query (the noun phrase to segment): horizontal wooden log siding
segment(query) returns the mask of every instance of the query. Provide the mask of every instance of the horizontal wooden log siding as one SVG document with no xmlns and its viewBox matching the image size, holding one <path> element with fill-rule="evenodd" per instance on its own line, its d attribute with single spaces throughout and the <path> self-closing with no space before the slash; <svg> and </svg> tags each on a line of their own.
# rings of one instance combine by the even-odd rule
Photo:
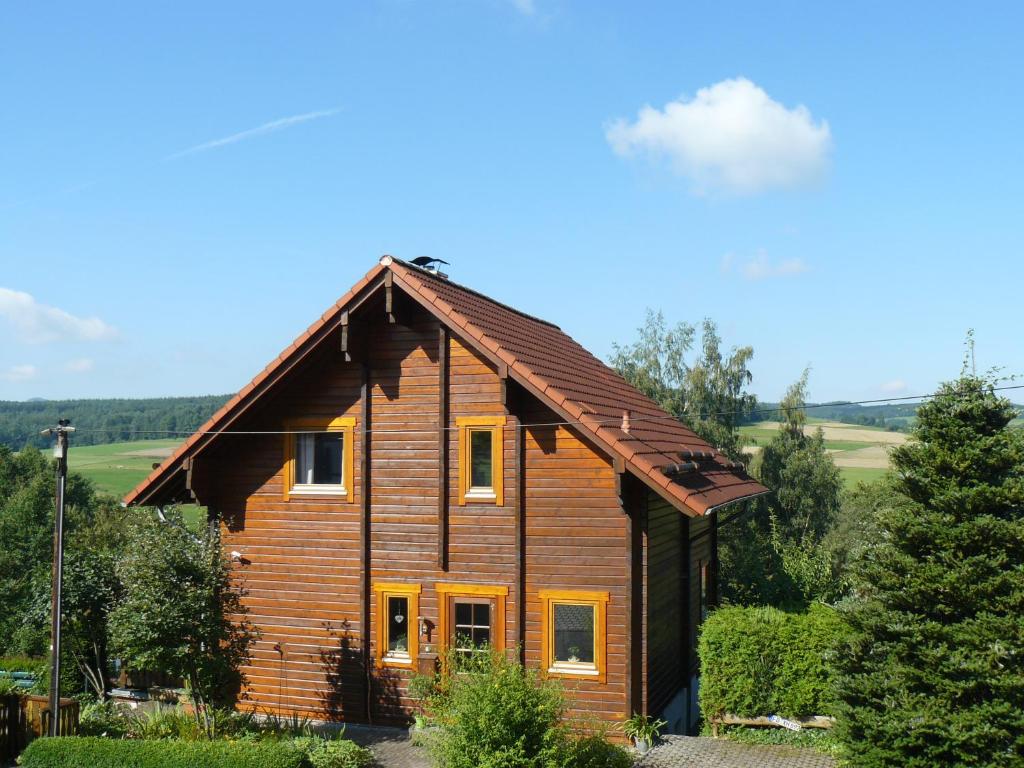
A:
<svg viewBox="0 0 1024 768">
<path fill-rule="evenodd" d="M 363 672 L 359 657 L 361 645 L 359 574 L 359 530 L 362 489 L 356 460 L 351 504 L 343 499 L 294 496 L 284 502 L 283 437 L 276 435 L 224 438 L 216 453 L 199 461 L 211 466 L 211 505 L 224 514 L 223 547 L 241 552 L 246 564 L 236 566 L 244 580 L 249 618 L 262 632 L 245 672 L 249 683 L 241 706 L 358 720 L 365 719 Z M 345 363 L 335 344 L 315 354 L 312 360 L 277 392 L 270 402 L 238 429 L 281 430 L 284 419 L 343 415 L 357 418 L 352 446 L 344 446 L 358 458 L 362 449 L 359 431 L 361 373 L 358 363 Z"/>
<path fill-rule="evenodd" d="M 563 590 L 608 591 L 606 639 L 606 683 L 585 678 L 561 680 L 571 700 L 571 714 L 615 723 L 624 720 L 628 686 L 626 677 L 628 644 L 628 519 L 620 508 L 612 463 L 567 426 L 526 427 L 525 449 L 526 563 L 526 659 L 528 666 L 541 664 L 542 609 L 538 594 L 540 589 Z M 562 421 L 548 410 L 534 403 L 523 416 L 528 425 Z"/>
<path fill-rule="evenodd" d="M 293 496 L 283 501 L 282 438 L 276 435 L 224 438 L 216 450 L 200 457 L 212 477 L 211 506 L 225 514 L 224 546 L 242 553 L 247 608 L 262 634 L 245 671 L 249 682 L 242 705 L 352 721 L 366 720 L 360 593 L 360 523 L 362 507 L 360 413 L 361 361 L 348 362 L 333 344 L 283 384 L 276 395 L 237 429 L 279 429 L 284 419 L 324 415 L 354 415 L 354 500 Z M 531 397 L 513 406 L 502 437 L 504 504 L 459 504 L 457 417 L 506 414 L 498 371 L 453 333 L 449 342 L 449 476 L 448 570 L 438 568 L 439 410 L 438 323 L 417 310 L 392 323 L 367 311 L 365 329 L 371 413 L 370 582 L 420 583 L 419 612 L 431 627 L 430 644 L 439 643 L 436 582 L 508 586 L 505 644 L 511 649 L 519 642 L 516 513 L 520 483 L 516 475 L 516 424 L 560 421 Z M 628 518 L 620 509 L 612 463 L 568 427 L 527 428 L 523 435 L 525 510 L 526 661 L 535 665 L 541 661 L 539 589 L 607 590 L 607 683 L 584 679 L 565 681 L 574 714 L 618 723 L 626 716 L 628 620 Z M 412 703 L 407 696 L 409 669 L 372 669 L 372 716 L 375 722 L 407 721 Z M 376 618 L 375 600 L 368 632 L 372 647 Z"/>
<path fill-rule="evenodd" d="M 647 602 L 648 706 L 651 713 L 659 713 L 685 684 L 686 649 L 685 572 L 685 542 L 687 521 L 676 509 L 652 493 L 648 492 L 648 515 Z"/>
</svg>

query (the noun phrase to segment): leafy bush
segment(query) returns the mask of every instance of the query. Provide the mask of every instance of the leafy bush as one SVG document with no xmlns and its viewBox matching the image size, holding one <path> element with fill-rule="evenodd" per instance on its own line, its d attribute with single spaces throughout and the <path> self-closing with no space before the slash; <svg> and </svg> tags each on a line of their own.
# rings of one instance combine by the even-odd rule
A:
<svg viewBox="0 0 1024 768">
<path fill-rule="evenodd" d="M 137 741 L 90 737 L 38 738 L 30 744 L 19 760 L 22 768 L 123 768 L 128 765 L 134 768 L 301 768 L 306 758 L 304 752 L 293 744 L 286 742 L 205 741 L 193 742 L 171 741 Z"/>
<path fill-rule="evenodd" d="M 634 760 L 627 751 L 620 746 L 609 743 L 603 735 L 591 735 L 578 738 L 566 738 L 547 760 L 544 768 L 631 768 Z"/>
<path fill-rule="evenodd" d="M 79 723 L 79 735 L 84 736 L 103 736 L 111 738 L 126 738 L 136 730 L 138 718 L 127 706 L 120 705 L 113 701 L 108 700 L 84 705 L 81 709 Z"/>
<path fill-rule="evenodd" d="M 702 713 L 709 718 L 727 713 L 749 717 L 779 714 L 790 717 L 834 714 L 833 673 L 829 663 L 834 648 L 844 635 L 845 625 L 835 610 L 823 605 L 813 605 L 808 611 L 801 613 L 785 613 L 773 608 L 726 607 L 711 613 L 703 627 L 699 644 L 701 668 L 700 702 Z"/>
<path fill-rule="evenodd" d="M 451 652 L 443 665 L 445 671 L 424 683 L 417 683 L 416 689 L 425 700 L 425 708 L 440 730 L 428 744 L 439 764 L 447 768 L 617 768 L 632 764 L 623 748 L 608 744 L 600 734 L 576 739 L 564 724 L 565 702 L 560 686 L 556 682 L 542 680 L 538 672 L 513 662 L 499 652 L 485 652 L 468 659 Z"/>
<path fill-rule="evenodd" d="M 39 659 L 22 656 L 0 656 L 0 671 L 11 672 L 23 672 L 31 674 L 36 677 L 41 677 L 46 673 L 48 666 L 48 661 L 45 659 Z"/>
<path fill-rule="evenodd" d="M 372 764 L 373 756 L 371 752 L 351 741 L 342 739 L 328 740 L 313 737 L 311 747 L 307 753 L 307 759 L 312 768 L 364 768 Z"/>
</svg>

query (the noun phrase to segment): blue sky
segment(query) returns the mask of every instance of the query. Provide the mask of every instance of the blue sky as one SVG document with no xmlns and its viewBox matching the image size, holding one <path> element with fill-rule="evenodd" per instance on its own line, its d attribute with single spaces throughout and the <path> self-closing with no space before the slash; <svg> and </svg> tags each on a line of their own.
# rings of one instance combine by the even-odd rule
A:
<svg viewBox="0 0 1024 768">
<path fill-rule="evenodd" d="M 1013 4 L 839 3 L 704 4 L 486 0 L 434 3 L 388 0 L 362 3 L 206 3 L 4 4 L 0 13 L 0 399 L 227 393 L 241 387 L 384 254 L 446 258 L 453 278 L 557 323 L 601 357 L 633 337 L 647 307 L 661 308 L 670 320 L 716 319 L 727 343 L 755 347 L 753 391 L 772 400 L 810 364 L 812 399 L 854 399 L 923 393 L 958 373 L 966 329 L 976 328 L 979 365 L 1024 372 L 1020 319 L 1024 232 L 1020 12 Z"/>
</svg>

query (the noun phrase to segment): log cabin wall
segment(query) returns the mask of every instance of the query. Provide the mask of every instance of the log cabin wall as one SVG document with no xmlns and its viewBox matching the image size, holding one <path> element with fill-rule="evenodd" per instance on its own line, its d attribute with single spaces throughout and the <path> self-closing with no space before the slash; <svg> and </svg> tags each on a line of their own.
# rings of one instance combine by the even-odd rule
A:
<svg viewBox="0 0 1024 768">
<path fill-rule="evenodd" d="M 499 372 L 453 333 L 444 343 L 438 322 L 424 312 L 412 312 L 400 324 L 370 317 L 363 330 L 367 338 L 362 362 L 345 362 L 337 347 L 327 344 L 236 429 L 280 431 L 289 418 L 355 416 L 353 499 L 284 496 L 283 435 L 228 437 L 198 461 L 212 479 L 210 505 L 224 514 L 224 550 L 240 552 L 249 618 L 262 632 L 247 669 L 246 707 L 293 712 L 320 718 L 382 722 L 407 721 L 412 703 L 405 692 L 412 670 L 375 667 L 376 600 L 370 599 L 370 625 L 363 632 L 360 536 L 364 495 L 360 480 L 363 361 L 367 371 L 370 463 L 369 586 L 394 582 L 420 585 L 419 612 L 429 630 L 419 645 L 438 644 L 438 582 L 506 587 L 504 644 L 510 650 L 522 641 L 527 665 L 542 663 L 541 603 L 537 592 L 543 589 L 607 591 L 605 682 L 579 677 L 562 680 L 575 716 L 618 723 L 628 715 L 629 519 L 622 511 L 611 461 L 565 425 L 530 427 L 521 431 L 523 465 L 520 477 L 516 435 L 519 423 L 551 424 L 562 419 L 525 394 L 508 407 Z M 460 504 L 458 418 L 490 415 L 507 417 L 502 442 L 504 489 L 502 504 Z M 441 366 L 448 359 L 447 414 L 448 469 L 447 542 L 439 522 L 440 456 Z M 519 487 L 526 487 L 521 509 L 525 526 L 518 546 Z M 525 626 L 520 626 L 520 577 L 525 580 Z M 371 665 L 367 676 L 364 649 Z"/>
<path fill-rule="evenodd" d="M 625 720 L 629 695 L 628 662 L 630 568 L 628 542 L 629 518 L 623 513 L 616 490 L 615 473 L 611 462 L 567 425 L 527 427 L 525 440 L 526 590 L 526 663 L 535 666 L 541 663 L 542 609 L 538 594 L 540 589 L 591 590 L 608 591 L 606 643 L 606 679 L 604 683 L 583 677 L 561 681 L 572 702 L 571 715 L 614 723 Z M 526 424 L 552 424 L 563 420 L 535 402 L 523 413 Z"/>
<path fill-rule="evenodd" d="M 244 560 L 234 566 L 243 580 L 250 621 L 262 631 L 245 672 L 248 683 L 241 706 L 321 717 L 325 711 L 340 719 L 365 720 L 364 674 L 360 659 L 359 529 L 362 491 L 356 471 L 353 502 L 296 496 L 283 500 L 283 435 L 224 436 L 214 451 L 197 462 L 211 478 L 210 507 L 223 514 L 222 539 L 225 552 L 238 551 Z M 314 416 L 359 416 L 360 368 L 343 362 L 333 349 L 321 351 L 261 409 L 237 429 L 282 431 L 284 419 Z M 358 428 L 353 448 L 359 456 L 362 449 Z"/>
</svg>

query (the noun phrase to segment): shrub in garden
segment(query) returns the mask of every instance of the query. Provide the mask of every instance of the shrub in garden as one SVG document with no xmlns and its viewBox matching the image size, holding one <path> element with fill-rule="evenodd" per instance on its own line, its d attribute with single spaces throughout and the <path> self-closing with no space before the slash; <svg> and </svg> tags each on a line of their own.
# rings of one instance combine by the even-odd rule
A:
<svg viewBox="0 0 1024 768">
<path fill-rule="evenodd" d="M 339 739 L 329 740 L 314 737 L 308 740 L 307 761 L 312 768 L 365 768 L 372 764 L 373 757 L 370 751 L 349 740 Z"/>
<path fill-rule="evenodd" d="M 439 730 L 429 743 L 438 764 L 446 768 L 616 768 L 630 765 L 630 759 L 623 748 L 609 744 L 599 734 L 577 739 L 563 722 L 566 706 L 561 688 L 556 682 L 542 680 L 537 670 L 525 668 L 497 652 L 478 653 L 467 659 L 453 652 L 445 659 L 444 672 L 434 678 L 432 685 L 416 685 L 426 697 L 426 709 Z"/>
<path fill-rule="evenodd" d="M 844 622 L 834 609 L 819 604 L 802 613 L 788 613 L 772 608 L 724 607 L 712 613 L 704 623 L 699 642 L 701 665 L 700 706 L 705 717 L 710 718 L 727 713 L 743 717 L 752 717 L 779 714 L 790 717 L 834 714 L 833 677 L 830 664 L 833 649 L 844 635 Z"/>
<path fill-rule="evenodd" d="M 290 742 L 206 741 L 193 742 L 125 740 L 91 737 L 38 738 L 30 744 L 20 758 L 21 768 L 187 768 L 303 768 L 306 760 L 305 752 Z"/>
</svg>

